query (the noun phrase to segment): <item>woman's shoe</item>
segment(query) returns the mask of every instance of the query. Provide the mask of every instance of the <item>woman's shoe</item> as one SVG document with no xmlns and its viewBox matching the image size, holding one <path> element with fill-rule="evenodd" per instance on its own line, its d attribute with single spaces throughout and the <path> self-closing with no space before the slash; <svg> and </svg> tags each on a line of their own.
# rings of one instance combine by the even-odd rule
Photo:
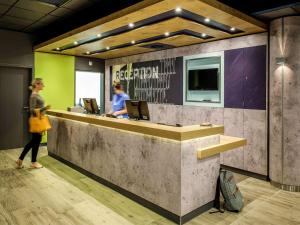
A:
<svg viewBox="0 0 300 225">
<path fill-rule="evenodd" d="M 23 164 L 22 166 L 23 161 L 19 159 L 16 161 L 17 167 L 19 169 L 24 168 Z"/>
<path fill-rule="evenodd" d="M 43 165 L 42 165 L 37 162 L 33 162 L 32 164 L 31 162 L 31 168 L 36 169 L 44 168 L 43 167 Z"/>
</svg>

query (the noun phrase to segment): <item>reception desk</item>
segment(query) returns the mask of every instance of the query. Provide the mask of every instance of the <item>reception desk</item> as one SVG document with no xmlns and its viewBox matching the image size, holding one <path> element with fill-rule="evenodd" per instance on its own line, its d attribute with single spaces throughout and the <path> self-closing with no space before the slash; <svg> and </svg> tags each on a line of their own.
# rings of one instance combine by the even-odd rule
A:
<svg viewBox="0 0 300 225">
<path fill-rule="evenodd" d="M 224 127 L 220 125 L 204 126 L 197 125 L 181 127 L 170 126 L 146 122 L 117 119 L 50 109 L 47 113 L 53 128 L 48 133 L 48 150 L 50 155 L 68 164 L 106 185 L 133 199 L 164 216 L 180 224 L 185 222 L 202 212 L 212 207 L 215 196 L 217 179 L 220 167 L 220 152 L 246 145 L 246 139 L 240 138 L 223 136 Z"/>
</svg>

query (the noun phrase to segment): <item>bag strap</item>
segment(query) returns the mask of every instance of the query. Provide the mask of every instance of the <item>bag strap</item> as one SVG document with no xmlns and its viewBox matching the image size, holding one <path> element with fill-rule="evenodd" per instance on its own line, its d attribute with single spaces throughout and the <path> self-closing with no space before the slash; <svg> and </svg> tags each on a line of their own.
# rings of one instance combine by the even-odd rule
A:
<svg viewBox="0 0 300 225">
<path fill-rule="evenodd" d="M 34 111 L 37 118 L 38 116 L 40 120 L 41 118 L 41 114 L 40 109 L 36 108 L 38 109 L 34 109 Z"/>
<path fill-rule="evenodd" d="M 221 212 L 219 213 L 224 213 L 224 209 L 221 208 L 220 196 L 221 190 L 220 177 L 220 173 L 222 169 L 220 169 L 217 181 L 216 190 L 216 192 L 214 202 L 214 208 L 218 209 L 215 211 L 208 212 L 211 214 Z"/>
</svg>

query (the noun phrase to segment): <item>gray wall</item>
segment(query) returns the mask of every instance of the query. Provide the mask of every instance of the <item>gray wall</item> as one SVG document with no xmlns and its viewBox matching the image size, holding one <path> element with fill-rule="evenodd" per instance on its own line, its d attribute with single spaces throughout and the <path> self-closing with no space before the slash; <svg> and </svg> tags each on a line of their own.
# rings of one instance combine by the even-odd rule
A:
<svg viewBox="0 0 300 225">
<path fill-rule="evenodd" d="M 102 59 L 89 58 L 83 57 L 77 57 L 76 55 L 75 60 L 75 70 L 84 71 L 96 72 L 100 72 L 104 74 L 105 70 L 105 61 Z M 92 65 L 89 65 L 89 62 L 92 62 Z"/>
<path fill-rule="evenodd" d="M 246 147 L 241 148 L 230 151 L 221 155 L 221 163 L 230 166 L 267 176 L 267 110 L 238 109 L 206 107 L 188 106 L 182 106 L 155 104 L 150 104 L 149 107 L 152 121 L 172 124 L 179 123 L 186 125 L 193 124 L 199 124 L 205 121 L 209 121 L 216 124 L 225 124 L 225 134 L 246 138 L 248 142 Z M 113 59 L 105 61 L 105 68 L 106 78 L 105 82 L 106 90 L 106 110 L 109 111 L 111 107 L 111 103 L 109 98 L 110 86 L 110 81 L 109 77 L 110 71 L 109 66 L 137 62 L 184 56 L 234 49 L 243 48 L 268 44 L 268 36 L 266 32 L 259 34 L 245 36 L 206 43 L 161 51 Z"/>
<path fill-rule="evenodd" d="M 32 40 L 30 35 L 23 33 L 5 30 L 0 29 L 0 44 L 1 48 L 0 53 L 0 66 L 18 67 L 33 68 L 34 66 L 34 60 Z"/>
<path fill-rule="evenodd" d="M 300 121 L 299 117 L 300 107 L 300 34 L 300 16 L 293 16 L 274 20 L 271 24 L 270 29 L 270 179 L 281 184 L 296 186 L 300 186 Z M 276 57 L 286 57 L 286 64 L 283 66 L 276 64 Z"/>
</svg>

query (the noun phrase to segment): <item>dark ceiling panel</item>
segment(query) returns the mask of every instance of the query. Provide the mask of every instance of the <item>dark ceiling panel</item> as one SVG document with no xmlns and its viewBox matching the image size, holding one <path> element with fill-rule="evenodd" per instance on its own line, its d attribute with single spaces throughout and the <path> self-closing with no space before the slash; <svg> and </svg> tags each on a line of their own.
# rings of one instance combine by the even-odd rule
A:
<svg viewBox="0 0 300 225">
<path fill-rule="evenodd" d="M 285 16 L 298 14 L 300 13 L 300 4 L 298 4 L 298 6 L 293 6 L 289 7 L 279 8 L 273 11 L 265 11 L 261 12 L 256 15 L 255 16 L 262 20 L 272 20 L 272 19 L 281 17 Z M 297 10 L 297 7 L 298 7 L 299 10 Z"/>
<path fill-rule="evenodd" d="M 64 33 L 81 26 L 100 18 L 104 17 L 124 8 L 128 7 L 142 1 L 143 0 L 89 0 L 94 3 L 87 8 L 83 7 L 79 7 L 81 4 L 77 5 L 79 8 L 79 11 L 67 17 L 63 20 L 59 21 L 55 21 L 55 22 L 45 27 L 42 27 L 34 32 L 38 37 L 35 44 L 37 44 Z M 68 6 L 64 5 L 61 7 L 72 7 Z M 76 1 L 80 3 L 81 0 Z M 84 2 L 86 0 L 82 0 Z"/>
<path fill-rule="evenodd" d="M 41 2 L 45 4 L 56 5 L 54 6 L 59 7 L 65 3 L 71 0 L 35 0 Z"/>
<path fill-rule="evenodd" d="M 58 20 L 59 19 L 61 18 L 59 17 L 50 15 L 46 15 L 46 16 L 42 18 L 37 22 L 42 23 L 45 25 L 46 25 L 53 22 L 54 21 Z"/>
<path fill-rule="evenodd" d="M 16 7 L 14 7 L 6 14 L 8 15 L 20 18 L 23 18 L 28 20 L 35 21 L 39 19 L 44 16 L 44 14 L 39 12 L 29 10 Z"/>
<path fill-rule="evenodd" d="M 32 23 L 32 21 L 18 18 L 9 16 L 2 16 L 0 19 L 0 27 L 6 29 L 21 31 L 23 29 L 27 26 Z"/>
<path fill-rule="evenodd" d="M 42 3 L 37 1 L 27 0 L 21 0 L 14 6 L 21 8 L 38 12 L 46 14 L 56 9 L 57 7 L 50 5 Z"/>
<path fill-rule="evenodd" d="M 29 26 L 28 26 L 22 31 L 27 32 L 28 32 L 32 33 L 33 31 L 42 27 L 48 26 L 46 25 L 50 23 L 51 22 L 44 21 L 44 22 L 40 20 L 38 21 L 37 21 Z"/>
<path fill-rule="evenodd" d="M 66 8 L 61 7 L 57 9 L 56 10 L 50 13 L 50 15 L 56 16 L 63 17 L 69 16 L 74 13 L 74 11 Z"/>
<path fill-rule="evenodd" d="M 8 5 L 1 5 L 0 3 L 0 16 L 5 12 L 6 12 L 9 7 Z"/>
<path fill-rule="evenodd" d="M 35 22 L 29 26 L 25 27 L 25 29 L 23 31 L 32 33 L 33 31 L 42 27 L 45 27 L 52 22 L 61 18 L 62 17 L 50 16 L 52 15 L 47 15 L 43 17 L 39 20 Z"/>
<path fill-rule="evenodd" d="M 11 5 L 15 3 L 16 2 L 18 1 L 16 0 L 0 0 L 0 4 L 9 5 Z"/>
<path fill-rule="evenodd" d="M 91 5 L 92 5 L 93 2 L 89 0 L 72 0 L 68 2 L 61 7 L 67 8 L 73 10 L 80 10 L 78 9 L 82 10 L 82 7 L 86 8 L 87 7 Z"/>
<path fill-rule="evenodd" d="M 26 26 L 30 25 L 32 22 L 33 21 L 28 20 L 15 17 L 9 16 L 6 15 L 6 16 L 1 17 L 0 20 L 2 23 L 8 23 L 15 24 L 19 25 Z"/>
<path fill-rule="evenodd" d="M 285 5 L 287 5 L 299 2 L 299 0 L 252 0 L 218 0 L 218 1 L 223 3 L 236 9 L 242 12 L 249 14 L 255 13 L 257 12 L 266 10 L 271 9 Z"/>
<path fill-rule="evenodd" d="M 24 27 L 24 25 L 16 24 L 5 21 L 4 22 L 0 20 L 0 29 L 4 29 L 15 30 L 22 30 Z"/>
</svg>

